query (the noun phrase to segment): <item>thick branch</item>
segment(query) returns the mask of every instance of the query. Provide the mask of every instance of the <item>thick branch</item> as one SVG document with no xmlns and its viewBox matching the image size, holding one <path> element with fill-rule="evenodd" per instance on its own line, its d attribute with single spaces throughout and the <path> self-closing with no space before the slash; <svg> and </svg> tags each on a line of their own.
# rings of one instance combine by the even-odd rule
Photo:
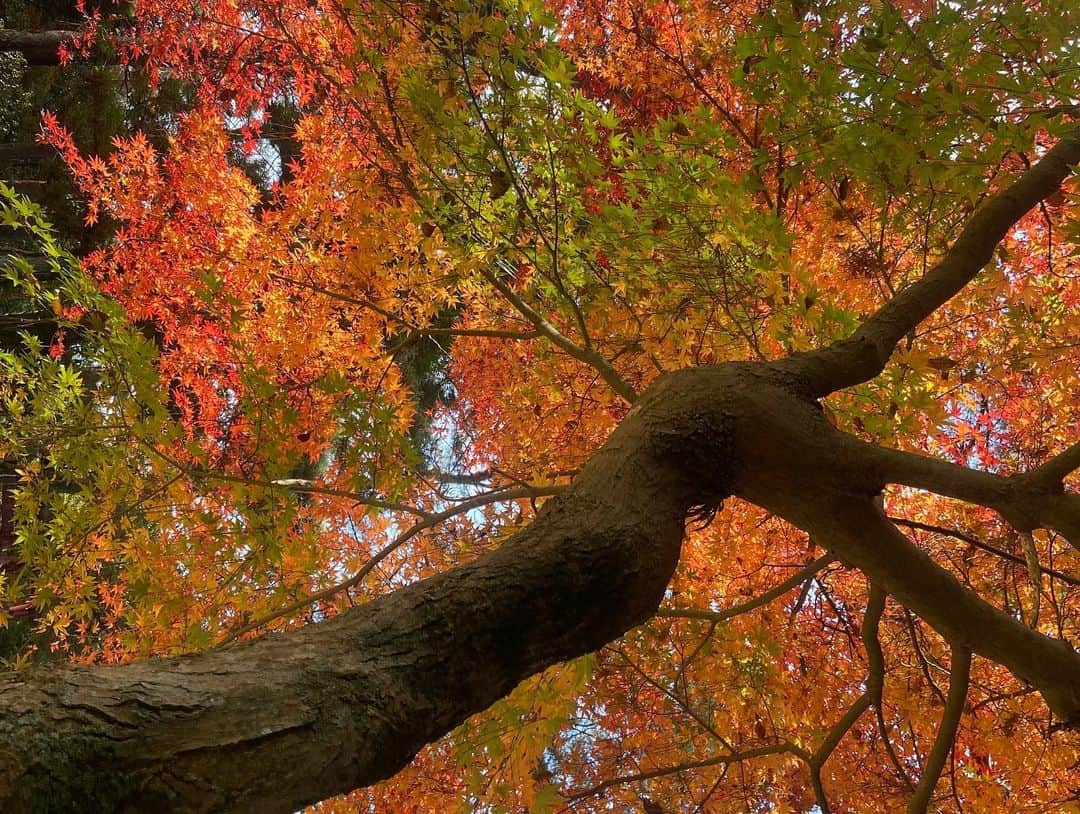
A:
<svg viewBox="0 0 1080 814">
<path fill-rule="evenodd" d="M 469 564 L 392 593 L 327 622 L 182 659 L 142 661 L 116 667 L 73 667 L 27 672 L 0 681 L 0 807 L 12 813 L 39 809 L 98 811 L 132 810 L 293 812 L 304 805 L 394 775 L 422 747 L 509 692 L 520 681 L 550 665 L 595 650 L 654 613 L 677 561 L 688 508 L 720 493 L 715 458 L 707 471 L 694 467 L 695 456 L 668 434 L 673 425 L 702 426 L 662 396 L 644 399 L 577 476 L 569 492 L 546 503 L 534 522 L 496 551 Z M 720 454 L 726 447 L 722 436 L 697 433 L 693 442 Z"/>
<path fill-rule="evenodd" d="M 898 483 L 995 509 L 1013 526 L 1024 533 L 1037 528 L 1049 528 L 1058 531 L 1075 546 L 1080 547 L 1080 496 L 1063 491 L 1059 472 L 1071 463 L 1075 447 L 1030 473 L 1007 477 L 971 469 L 945 461 L 898 450 L 868 444 L 845 434 L 842 444 L 850 447 L 852 455 L 858 460 L 862 476 L 876 484 Z"/>
<path fill-rule="evenodd" d="M 782 376 L 770 382 L 769 367 L 745 367 L 728 388 L 739 396 L 727 405 L 734 421 L 735 459 L 751 463 L 738 469 L 732 485 L 733 493 L 775 513 L 803 529 L 847 563 L 859 568 L 874 582 L 929 623 L 945 637 L 1003 665 L 1038 688 L 1050 707 L 1071 726 L 1080 725 L 1080 657 L 1066 642 L 1045 637 L 980 598 L 908 540 L 877 508 L 874 498 L 883 484 L 874 478 L 874 448 L 847 443 L 810 401 L 799 395 L 796 382 L 788 382 Z"/>
<path fill-rule="evenodd" d="M 992 196 L 976 210 L 944 257 L 922 278 L 897 294 L 872 316 L 852 336 L 817 351 L 796 354 L 780 363 L 786 369 L 805 377 L 818 397 L 873 379 L 882 371 L 898 342 L 971 281 L 992 258 L 994 249 L 1018 220 L 1042 200 L 1057 190 L 1080 160 L 1080 130 L 1074 129 L 1010 186 Z"/>
<path fill-rule="evenodd" d="M 842 496 L 817 495 L 814 507 L 772 500 L 769 507 L 811 532 L 845 560 L 859 568 L 948 639 L 1008 667 L 1013 672 L 1038 688 L 1051 708 L 1070 725 L 1080 724 L 1080 657 L 1066 642 L 1045 637 L 978 597 L 912 543 L 881 515 L 871 501 Z"/>
<path fill-rule="evenodd" d="M 73 667 L 23 673 L 0 680 L 0 808 L 14 813 L 43 807 L 57 810 L 286 811 L 396 774 L 419 749 L 506 694 L 520 681 L 548 666 L 594 650 L 655 613 L 677 561 L 687 512 L 737 493 L 797 524 L 954 642 L 997 661 L 1036 686 L 1055 713 L 1071 725 L 1080 722 L 1080 657 L 1064 643 L 1039 634 L 981 600 L 907 540 L 877 509 L 848 447 L 838 443 L 817 407 L 790 379 L 765 365 L 730 365 L 665 375 L 640 397 L 608 441 L 582 469 L 566 492 L 546 503 L 533 523 L 491 554 L 358 607 L 328 622 L 182 659 L 142 661 L 116 667 Z"/>
<path fill-rule="evenodd" d="M 1049 490 L 1060 489 L 1065 478 L 1074 471 L 1080 468 L 1080 442 L 1077 442 L 1032 471 L 1027 476 L 1031 482 Z"/>
</svg>

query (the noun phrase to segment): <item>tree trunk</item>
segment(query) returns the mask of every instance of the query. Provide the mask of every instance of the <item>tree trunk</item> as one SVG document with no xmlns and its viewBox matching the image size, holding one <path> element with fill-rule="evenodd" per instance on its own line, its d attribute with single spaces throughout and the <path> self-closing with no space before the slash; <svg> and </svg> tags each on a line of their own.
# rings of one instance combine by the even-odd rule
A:
<svg viewBox="0 0 1080 814">
<path fill-rule="evenodd" d="M 638 398 L 606 359 L 573 345 L 495 276 L 487 277 L 548 339 L 597 373 L 635 406 L 562 495 L 545 504 L 533 523 L 489 555 L 370 602 L 325 623 L 203 654 L 116 666 L 31 670 L 0 679 L 0 811 L 283 812 L 394 775 L 421 748 L 509 692 L 518 682 L 555 663 L 590 652 L 648 618 L 657 608 L 678 560 L 685 518 L 693 508 L 712 509 L 730 494 L 747 499 L 791 521 L 936 628 L 958 650 L 994 659 L 1034 686 L 1065 726 L 1080 727 L 1080 654 L 985 602 L 903 536 L 880 511 L 875 498 L 888 483 L 906 484 L 993 508 L 1020 530 L 1054 528 L 1080 548 L 1080 495 L 1065 493 L 1062 479 L 1080 464 L 1078 444 L 1032 472 L 1007 478 L 867 444 L 828 425 L 815 398 L 878 376 L 900 339 L 976 276 L 1012 223 L 1060 185 L 1080 159 L 1080 130 L 1072 131 L 1011 185 L 985 200 L 937 266 L 886 304 L 846 341 L 774 362 L 690 369 L 663 376 Z"/>
<path fill-rule="evenodd" d="M 0 161 L 19 161 L 36 162 L 57 157 L 57 150 L 47 145 L 31 143 L 0 143 Z M 4 33 L 1 29 L 0 34 Z"/>
<path fill-rule="evenodd" d="M 65 30 L 23 31 L 0 29 L 0 51 L 17 52 L 23 54 L 29 66 L 49 66 L 60 64 L 59 51 L 61 45 L 73 39 L 77 32 Z"/>
</svg>

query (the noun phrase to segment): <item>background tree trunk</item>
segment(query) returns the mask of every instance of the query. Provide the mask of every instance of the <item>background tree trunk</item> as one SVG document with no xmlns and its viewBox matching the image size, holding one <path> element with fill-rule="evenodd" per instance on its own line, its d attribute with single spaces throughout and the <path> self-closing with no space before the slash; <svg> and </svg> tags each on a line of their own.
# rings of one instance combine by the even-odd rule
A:
<svg viewBox="0 0 1080 814">
<path fill-rule="evenodd" d="M 66 30 L 22 31 L 0 29 L 0 51 L 21 53 L 29 66 L 46 66 L 59 64 L 59 49 L 62 44 L 71 40 L 77 32 Z"/>
</svg>

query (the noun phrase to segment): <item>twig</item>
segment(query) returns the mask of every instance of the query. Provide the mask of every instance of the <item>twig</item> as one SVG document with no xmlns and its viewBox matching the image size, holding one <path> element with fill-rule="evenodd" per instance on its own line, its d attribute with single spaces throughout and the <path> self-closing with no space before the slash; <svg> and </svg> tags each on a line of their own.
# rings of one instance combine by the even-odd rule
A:
<svg viewBox="0 0 1080 814">
<path fill-rule="evenodd" d="M 713 622 L 723 621 L 748 612 L 771 602 L 812 577 L 826 566 L 835 561 L 835 555 L 825 554 L 809 563 L 782 583 L 751 600 L 721 611 L 709 611 L 701 609 L 681 608 L 662 608 L 654 615 L 659 618 L 681 618 L 696 619 Z"/>
<path fill-rule="evenodd" d="M 897 525 L 944 535 L 960 540 L 974 547 L 1024 566 L 1027 561 L 1022 557 L 1011 553 L 986 543 L 966 533 L 940 526 L 890 516 L 888 519 Z M 1060 571 L 1046 567 L 1041 567 L 1041 572 L 1072 585 L 1080 585 L 1080 579 Z"/>
<path fill-rule="evenodd" d="M 328 600 L 340 593 L 358 585 L 384 559 L 418 534 L 452 517 L 492 503 L 534 497 L 555 495 L 565 490 L 564 486 L 547 486 L 510 489 L 479 495 L 438 513 L 433 514 L 411 526 L 378 552 L 358 571 L 348 579 L 316 593 L 312 594 L 238 628 L 226 635 L 216 646 L 220 647 L 229 644 L 247 633 L 317 602 Z"/>
</svg>

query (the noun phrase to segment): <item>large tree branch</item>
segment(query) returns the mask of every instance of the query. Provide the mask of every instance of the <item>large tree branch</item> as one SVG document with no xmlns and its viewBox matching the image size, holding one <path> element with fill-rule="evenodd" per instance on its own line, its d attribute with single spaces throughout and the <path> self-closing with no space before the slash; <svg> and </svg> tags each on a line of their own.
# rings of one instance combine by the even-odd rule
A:
<svg viewBox="0 0 1080 814">
<path fill-rule="evenodd" d="M 892 298 L 849 337 L 819 350 L 796 354 L 780 362 L 783 368 L 805 377 L 818 397 L 873 379 L 882 371 L 899 341 L 971 281 L 992 258 L 994 249 L 1018 220 L 1042 200 L 1057 190 L 1080 160 L 1080 127 L 1071 131 L 1011 185 L 990 197 L 972 215 L 951 247 L 930 272 Z"/>
<path fill-rule="evenodd" d="M 872 501 L 858 497 L 817 493 L 812 504 L 789 495 L 767 501 L 767 507 L 814 533 L 844 560 L 861 569 L 945 637 L 1003 665 L 1039 689 L 1049 706 L 1070 725 L 1080 724 L 1080 656 L 1066 642 L 1045 637 L 977 596 L 913 544 L 879 513 Z"/>
<path fill-rule="evenodd" d="M 883 514 L 873 500 L 883 484 L 866 474 L 873 471 L 872 447 L 854 445 L 830 426 L 811 400 L 798 394 L 799 381 L 790 382 L 782 375 L 770 381 L 772 366 L 731 366 L 717 370 L 718 379 L 735 378 L 725 389 L 733 396 L 725 406 L 733 421 L 734 458 L 752 464 L 737 468 L 732 485 L 733 493 L 773 512 L 805 530 L 843 560 L 863 571 L 872 581 L 924 619 L 947 639 L 1002 664 L 1038 688 L 1051 708 L 1071 726 L 1080 725 L 1080 657 L 1066 642 L 1045 637 L 980 598 L 913 544 Z M 703 374 L 689 371 L 672 376 Z"/>
<path fill-rule="evenodd" d="M 1060 490 L 1066 477 L 1076 470 L 1080 468 L 1080 442 L 1076 442 L 1029 473 L 1026 477 L 1034 484 L 1050 490 Z"/>
<path fill-rule="evenodd" d="M 901 484 L 994 509 L 1019 531 L 1027 532 L 1040 527 L 1056 530 L 1075 546 L 1080 548 L 1080 495 L 1064 491 L 1064 480 L 1080 463 L 1080 444 L 1071 446 L 1030 472 L 1007 476 L 972 469 L 940 459 L 871 444 L 821 421 L 813 445 L 819 449 L 816 454 L 828 456 L 830 478 L 858 484 L 866 494 L 878 493 L 888 484 Z M 773 363 L 771 367 L 785 370 L 783 363 Z"/>
<path fill-rule="evenodd" d="M 719 474 L 694 453 L 686 455 L 670 432 L 677 408 L 661 397 L 646 400 L 578 474 L 569 493 L 544 505 L 534 522 L 494 552 L 471 563 L 387 595 L 322 624 L 182 659 L 143 661 L 116 667 L 71 667 L 22 673 L 0 683 L 0 809 L 17 812 L 35 809 L 100 811 L 129 810 L 290 812 L 309 803 L 394 775 L 420 748 L 508 693 L 518 682 L 552 664 L 596 649 L 655 612 L 678 558 L 686 514 L 691 504 L 714 500 L 722 490 Z M 713 436 L 705 428 L 694 439 L 716 454 L 726 449 L 722 431 Z"/>
<path fill-rule="evenodd" d="M 394 775 L 420 749 L 546 666 L 595 650 L 655 613 L 676 564 L 687 514 L 694 507 L 714 506 L 728 494 L 738 494 L 798 524 L 955 643 L 1001 663 L 1036 686 L 1056 714 L 1069 724 L 1080 723 L 1080 655 L 985 603 L 910 543 L 875 507 L 868 486 L 853 475 L 850 447 L 839 444 L 819 411 L 794 380 L 765 365 L 744 364 L 692 370 L 664 376 L 641 396 L 612 436 L 582 469 L 565 494 L 548 501 L 532 524 L 491 554 L 358 607 L 328 622 L 194 656 L 109 667 L 70 667 L 22 672 L 0 682 L 0 809 L 16 812 L 51 806 L 57 810 L 284 811 Z"/>
<path fill-rule="evenodd" d="M 1075 546 L 1080 547 L 1080 495 L 1064 492 L 1062 480 L 1074 466 L 1077 447 L 1071 447 L 1032 472 L 1007 477 L 971 469 L 938 459 L 869 444 L 840 432 L 843 439 L 837 445 L 849 447 L 851 460 L 856 461 L 862 478 L 881 487 L 888 483 L 903 484 L 994 509 L 1019 531 L 1028 532 L 1036 528 L 1049 528 L 1058 531 Z"/>
</svg>

